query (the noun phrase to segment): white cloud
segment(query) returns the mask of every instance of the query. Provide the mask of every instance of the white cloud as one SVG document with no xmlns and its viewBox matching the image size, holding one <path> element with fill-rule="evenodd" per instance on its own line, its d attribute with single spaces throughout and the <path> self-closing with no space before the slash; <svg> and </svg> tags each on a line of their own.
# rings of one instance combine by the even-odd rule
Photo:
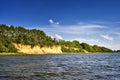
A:
<svg viewBox="0 0 120 80">
<path fill-rule="evenodd" d="M 58 39 L 63 39 L 61 35 L 57 34 L 55 34 L 55 38 Z"/>
<path fill-rule="evenodd" d="M 48 34 L 48 36 L 50 36 L 52 38 L 59 39 L 57 40 L 62 39 L 63 39 L 61 35 L 57 34 L 50 34 L 52 35 Z"/>
<path fill-rule="evenodd" d="M 105 39 L 110 41 L 114 40 L 113 37 L 112 37 L 108 35 L 100 35 L 101 37 Z"/>
<path fill-rule="evenodd" d="M 59 25 L 59 22 L 54 23 L 58 25 Z"/>
<path fill-rule="evenodd" d="M 53 24 L 54 23 L 52 19 L 51 20 L 50 18 L 49 23 Z"/>
<path fill-rule="evenodd" d="M 107 47 L 111 48 L 113 50 L 120 50 L 120 46 L 117 42 L 117 44 L 112 44 Z"/>
<path fill-rule="evenodd" d="M 52 38 L 53 38 L 55 37 L 49 34 L 46 34 Z"/>
<path fill-rule="evenodd" d="M 60 25 L 59 24 L 59 22 L 55 22 L 51 19 L 49 19 L 49 23 L 52 24 Z"/>
</svg>

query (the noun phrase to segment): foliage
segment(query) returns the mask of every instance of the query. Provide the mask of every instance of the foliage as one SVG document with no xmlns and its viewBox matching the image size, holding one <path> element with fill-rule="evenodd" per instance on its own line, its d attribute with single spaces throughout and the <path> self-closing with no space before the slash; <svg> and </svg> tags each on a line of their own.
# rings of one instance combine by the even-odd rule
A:
<svg viewBox="0 0 120 80">
<path fill-rule="evenodd" d="M 31 45 L 31 47 L 35 47 L 33 46 L 38 45 L 41 47 L 47 46 L 60 45 L 62 49 L 63 52 L 72 52 L 76 53 L 77 51 L 77 53 L 82 52 L 85 50 L 89 51 L 90 52 L 106 52 L 113 51 L 109 49 L 104 47 L 100 47 L 96 45 L 92 46 L 86 43 L 80 43 L 80 42 L 76 40 L 72 41 L 58 40 L 54 38 L 50 38 L 52 37 L 46 35 L 43 31 L 35 29 L 25 29 L 25 28 L 20 26 L 16 27 L 12 25 L 10 26 L 6 26 L 8 25 L 1 24 L 0 27 L 0 52 L 17 52 L 17 50 L 13 44 L 11 43 L 14 43 L 26 45 Z"/>
<path fill-rule="evenodd" d="M 0 51 L 1 53 L 6 52 L 17 52 L 17 50 L 14 45 L 10 42 L 10 40 L 5 38 L 4 36 L 0 35 Z"/>
<path fill-rule="evenodd" d="M 79 45 L 81 45 L 83 49 L 88 51 L 91 52 L 95 52 L 92 46 L 86 43 L 82 43 Z"/>
</svg>

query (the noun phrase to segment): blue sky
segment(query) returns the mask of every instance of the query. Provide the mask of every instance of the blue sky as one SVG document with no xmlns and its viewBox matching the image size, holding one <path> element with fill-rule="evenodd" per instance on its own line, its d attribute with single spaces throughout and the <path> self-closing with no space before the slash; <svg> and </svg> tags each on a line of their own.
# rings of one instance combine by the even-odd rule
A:
<svg viewBox="0 0 120 80">
<path fill-rule="evenodd" d="M 14 25 L 17 26 L 24 26 L 25 28 L 34 29 L 32 28 L 40 29 L 44 31 L 49 35 L 60 39 L 69 40 L 78 40 L 81 42 L 86 42 L 92 45 L 96 44 L 102 46 L 104 46 L 110 48 L 114 50 L 116 49 L 120 49 L 120 0 L 0 0 L 0 24 Z"/>
</svg>

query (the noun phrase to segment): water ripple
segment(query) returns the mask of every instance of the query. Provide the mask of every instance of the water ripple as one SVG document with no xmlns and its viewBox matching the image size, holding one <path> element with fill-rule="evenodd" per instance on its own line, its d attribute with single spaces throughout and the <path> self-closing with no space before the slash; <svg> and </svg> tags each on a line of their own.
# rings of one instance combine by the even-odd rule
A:
<svg viewBox="0 0 120 80">
<path fill-rule="evenodd" d="M 20 56 L 4 56 L 0 57 L 0 80 L 119 80 L 120 78 L 120 54 L 70 54 L 68 55 L 38 55 Z"/>
</svg>

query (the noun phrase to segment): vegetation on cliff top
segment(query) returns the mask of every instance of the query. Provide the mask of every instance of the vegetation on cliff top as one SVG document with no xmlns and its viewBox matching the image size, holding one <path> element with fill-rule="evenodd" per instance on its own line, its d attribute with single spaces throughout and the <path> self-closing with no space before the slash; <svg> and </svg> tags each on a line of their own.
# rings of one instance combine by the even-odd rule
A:
<svg viewBox="0 0 120 80">
<path fill-rule="evenodd" d="M 25 28 L 20 26 L 16 27 L 12 26 L 13 25 L 9 26 L 8 26 L 4 24 L 0 24 L 0 51 L 1 53 L 6 52 L 16 52 L 18 51 L 13 44 L 13 43 L 27 45 L 31 45 L 31 48 L 35 46 L 36 45 L 40 46 L 41 47 L 48 46 L 52 46 L 57 45 L 61 46 L 62 51 L 65 52 L 75 52 L 79 53 L 80 52 L 84 52 L 84 50 L 88 51 L 89 52 L 111 52 L 112 50 L 107 48 L 98 46 L 96 45 L 92 46 L 86 43 L 78 43 L 80 42 L 75 40 L 73 41 L 57 40 L 56 38 L 52 38 L 44 33 L 43 31 L 35 29 L 25 29 Z"/>
</svg>

